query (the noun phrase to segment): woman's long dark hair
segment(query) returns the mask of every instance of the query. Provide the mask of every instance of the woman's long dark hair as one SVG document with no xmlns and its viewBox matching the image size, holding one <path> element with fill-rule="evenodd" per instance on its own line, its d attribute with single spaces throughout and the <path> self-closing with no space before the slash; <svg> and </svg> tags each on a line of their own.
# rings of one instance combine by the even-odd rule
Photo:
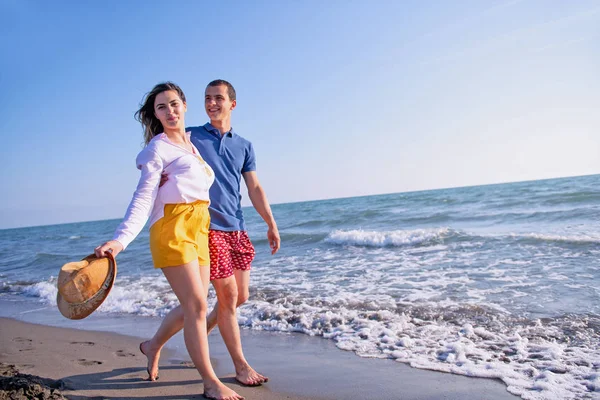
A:
<svg viewBox="0 0 600 400">
<path fill-rule="evenodd" d="M 177 92 L 183 103 L 186 103 L 185 95 L 179 86 L 171 82 L 158 83 L 150 92 L 145 95 L 139 109 L 135 114 L 135 119 L 141 123 L 144 130 L 144 140 L 146 145 L 151 141 L 154 136 L 163 132 L 164 130 L 163 126 L 159 119 L 155 117 L 154 109 L 154 105 L 156 97 L 159 94 L 166 91 L 172 90 Z"/>
</svg>

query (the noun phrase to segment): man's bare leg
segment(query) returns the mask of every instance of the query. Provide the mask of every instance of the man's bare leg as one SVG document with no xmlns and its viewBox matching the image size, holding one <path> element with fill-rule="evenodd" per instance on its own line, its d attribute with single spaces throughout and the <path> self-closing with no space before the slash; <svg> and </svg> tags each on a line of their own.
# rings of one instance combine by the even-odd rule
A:
<svg viewBox="0 0 600 400">
<path fill-rule="evenodd" d="M 240 270 L 234 269 L 234 275 L 237 287 L 238 294 L 236 307 L 239 307 L 247 301 L 249 297 L 249 292 L 250 270 Z M 217 302 L 207 318 L 207 328 L 209 333 L 216 327 L 217 323 L 218 306 L 218 302 Z"/>
<path fill-rule="evenodd" d="M 219 303 L 217 302 L 207 317 L 207 333 L 211 334 L 210 333 L 217 325 L 217 316 Z"/>
<path fill-rule="evenodd" d="M 217 295 L 216 317 L 220 332 L 223 339 L 233 361 L 236 372 L 236 380 L 245 385 L 252 386 L 256 386 L 268 381 L 268 378 L 255 371 L 248 363 L 244 356 L 242 348 L 239 328 L 236 311 L 238 299 L 238 292 L 235 276 L 222 279 L 217 279 L 212 281 L 214 287 Z"/>
</svg>

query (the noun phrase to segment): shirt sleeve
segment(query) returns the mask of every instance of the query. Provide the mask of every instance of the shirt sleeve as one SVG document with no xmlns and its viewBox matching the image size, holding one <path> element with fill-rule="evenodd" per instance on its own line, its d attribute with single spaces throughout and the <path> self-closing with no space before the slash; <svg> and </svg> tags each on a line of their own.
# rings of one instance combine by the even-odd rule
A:
<svg viewBox="0 0 600 400">
<path fill-rule="evenodd" d="M 113 239 L 118 241 L 122 244 L 124 249 L 134 240 L 141 231 L 146 223 L 151 213 L 158 192 L 161 175 L 163 168 L 163 161 L 154 149 L 150 149 L 147 147 L 139 153 L 136 159 L 137 168 L 141 170 L 141 175 L 136 189 L 134 193 L 123 220 L 115 232 Z"/>
<path fill-rule="evenodd" d="M 256 171 L 256 160 L 255 153 L 253 148 L 253 144 L 249 143 L 246 153 L 246 154 L 243 167 L 241 172 L 243 173 L 251 171 Z"/>
</svg>

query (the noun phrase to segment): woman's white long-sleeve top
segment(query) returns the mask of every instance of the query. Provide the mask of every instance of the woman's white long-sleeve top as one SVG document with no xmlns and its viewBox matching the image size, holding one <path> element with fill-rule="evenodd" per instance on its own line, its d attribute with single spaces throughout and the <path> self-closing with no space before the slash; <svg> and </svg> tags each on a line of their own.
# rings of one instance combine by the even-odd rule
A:
<svg viewBox="0 0 600 400">
<path fill-rule="evenodd" d="M 141 170 L 141 176 L 123 220 L 115 232 L 113 239 L 119 241 L 125 249 L 135 239 L 149 219 L 151 226 L 157 221 L 164 216 L 164 205 L 169 204 L 191 203 L 198 200 L 209 201 L 209 189 L 214 181 L 214 173 L 211 168 L 200 156 L 198 150 L 192 145 L 193 153 L 171 142 L 165 133 L 155 136 L 139 154 L 136 159 L 137 168 Z M 168 180 L 159 188 L 162 172 L 167 174 Z M 188 138 L 191 133 L 187 132 Z"/>
</svg>

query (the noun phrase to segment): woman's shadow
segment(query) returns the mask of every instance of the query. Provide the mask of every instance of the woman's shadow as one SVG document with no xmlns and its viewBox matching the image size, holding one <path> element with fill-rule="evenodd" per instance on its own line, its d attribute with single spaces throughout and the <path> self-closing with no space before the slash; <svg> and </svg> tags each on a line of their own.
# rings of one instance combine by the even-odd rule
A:
<svg viewBox="0 0 600 400">
<path fill-rule="evenodd" d="M 191 372 L 197 376 L 196 368 L 183 365 L 175 365 L 171 366 L 161 366 L 160 371 L 165 375 L 173 376 L 184 379 L 173 379 L 150 381 L 140 378 L 147 373 L 144 368 L 120 368 L 102 372 L 68 376 L 60 380 L 64 396 L 71 400 L 96 400 L 111 399 L 128 400 L 151 399 L 160 400 L 203 399 L 199 385 L 203 382 L 199 377 L 192 379 L 186 379 L 188 375 L 192 376 Z M 189 391 L 196 389 L 195 394 L 182 394 L 182 388 L 188 385 L 195 385 Z M 220 378 L 223 383 L 234 385 L 238 384 L 233 377 Z M 72 394 L 68 391 L 83 392 L 95 391 L 99 395 Z M 145 392 L 150 390 L 164 393 L 160 395 L 149 396 Z M 118 393 L 118 395 L 105 395 L 109 393 Z"/>
</svg>

